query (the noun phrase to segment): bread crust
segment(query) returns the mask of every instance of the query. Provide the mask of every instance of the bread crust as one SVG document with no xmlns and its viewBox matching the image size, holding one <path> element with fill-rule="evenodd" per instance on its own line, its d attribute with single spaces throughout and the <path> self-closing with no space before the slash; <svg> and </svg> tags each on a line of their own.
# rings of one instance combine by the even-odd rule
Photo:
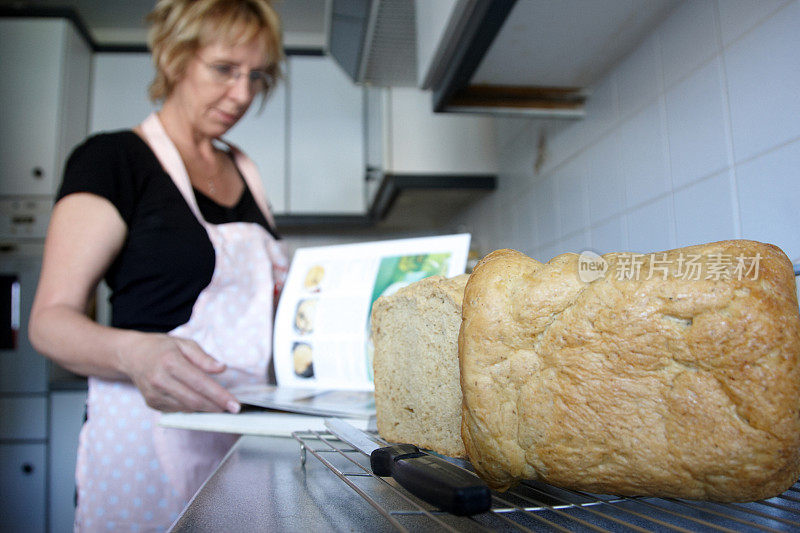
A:
<svg viewBox="0 0 800 533">
<path fill-rule="evenodd" d="M 536 479 L 559 486 L 598 493 L 688 498 L 721 501 L 751 501 L 781 494 L 800 476 L 800 323 L 792 264 L 778 247 L 739 239 L 643 255 L 639 279 L 622 279 L 610 274 L 630 259 L 630 254 L 606 254 L 607 275 L 589 283 L 580 280 L 578 255 L 565 253 L 544 264 L 513 250 L 499 250 L 485 257 L 475 269 L 466 286 L 459 342 L 459 357 L 463 397 L 462 436 L 471 464 L 492 487 L 503 490 L 523 479 Z M 682 279 L 679 256 L 698 255 L 707 275 L 715 257 L 759 257 L 757 279 Z M 644 279 L 651 266 L 669 263 L 667 274 Z"/>
</svg>

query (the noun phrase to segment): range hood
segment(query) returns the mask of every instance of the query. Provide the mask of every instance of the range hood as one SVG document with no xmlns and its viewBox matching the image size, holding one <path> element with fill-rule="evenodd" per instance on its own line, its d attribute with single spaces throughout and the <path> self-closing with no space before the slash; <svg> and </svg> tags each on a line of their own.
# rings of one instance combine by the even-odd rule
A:
<svg viewBox="0 0 800 533">
<path fill-rule="evenodd" d="M 446 34 L 439 45 L 434 67 L 424 80 L 418 80 L 416 0 L 332 0 L 329 51 L 331 55 L 355 83 L 381 87 L 417 87 L 432 90 L 434 111 L 496 113 L 501 107 L 541 115 L 575 118 L 581 116 L 585 94 L 577 88 L 538 88 L 472 86 L 469 79 L 503 25 L 516 0 L 455 0 L 447 25 Z"/>
<path fill-rule="evenodd" d="M 377 86 L 414 87 L 417 83 L 415 0 L 334 0 L 332 4 L 329 52 L 355 83 Z"/>
<path fill-rule="evenodd" d="M 453 2 L 444 38 L 439 44 L 434 67 L 423 80 L 418 79 L 416 0 L 332 0 L 329 52 L 355 83 L 381 87 L 418 87 L 433 91 L 433 109 L 438 112 L 496 113 L 511 110 L 513 114 L 527 114 L 565 118 L 578 118 L 582 116 L 585 93 L 579 89 L 567 88 L 474 86 L 469 82 L 479 63 L 503 25 L 516 0 L 457 0 Z"/>
<path fill-rule="evenodd" d="M 427 231 L 433 228 L 447 227 L 454 218 L 497 188 L 497 177 L 493 175 L 466 176 L 437 174 L 433 175 L 387 175 L 382 179 L 377 193 L 365 215 L 318 214 L 294 215 L 279 215 L 275 217 L 278 228 L 288 234 L 318 233 L 322 231 L 339 232 L 343 230 L 412 231 Z"/>
<path fill-rule="evenodd" d="M 435 2 L 428 0 L 333 0 L 333 17 L 330 29 L 330 51 L 355 82 L 380 86 L 413 86 L 433 92 L 433 111 L 569 119 L 582 119 L 590 87 L 637 45 L 675 8 L 679 0 L 618 1 L 614 0 L 453 0 Z M 392 69 L 398 74 L 382 72 Z"/>
</svg>

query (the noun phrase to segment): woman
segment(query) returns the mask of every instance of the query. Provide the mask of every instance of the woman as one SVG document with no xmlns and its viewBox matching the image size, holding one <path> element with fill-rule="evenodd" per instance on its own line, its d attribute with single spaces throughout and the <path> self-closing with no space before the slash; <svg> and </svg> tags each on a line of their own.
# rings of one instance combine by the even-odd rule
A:
<svg viewBox="0 0 800 533">
<path fill-rule="evenodd" d="M 270 352 L 273 295 L 287 268 L 254 164 L 240 152 L 217 141 L 242 117 L 258 93 L 266 97 L 280 73 L 282 51 L 279 19 L 266 0 L 159 0 L 150 16 L 149 42 L 158 74 L 150 89 L 151 99 L 164 101 L 160 110 L 132 130 L 98 135 L 86 140 L 70 157 L 48 231 L 40 281 L 30 319 L 30 336 L 35 348 L 69 370 L 89 376 L 88 418 L 81 432 L 76 476 L 78 485 L 77 529 L 163 530 L 168 527 L 234 441 L 233 436 L 159 428 L 159 411 L 239 411 L 239 404 L 227 388 L 236 384 L 264 381 Z M 112 327 L 101 326 L 85 316 L 88 303 L 103 276 L 112 290 Z"/>
</svg>

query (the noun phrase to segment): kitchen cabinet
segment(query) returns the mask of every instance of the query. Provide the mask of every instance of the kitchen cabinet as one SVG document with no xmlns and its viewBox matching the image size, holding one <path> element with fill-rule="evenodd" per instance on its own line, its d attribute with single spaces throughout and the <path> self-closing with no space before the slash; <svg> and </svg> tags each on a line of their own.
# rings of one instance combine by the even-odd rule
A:
<svg viewBox="0 0 800 533">
<path fill-rule="evenodd" d="M 363 90 L 348 80 L 331 59 L 323 56 L 289 56 L 286 63 L 286 78 L 271 94 L 262 109 L 258 96 L 248 112 L 224 138 L 245 151 L 257 164 L 274 214 L 363 214 L 365 210 L 363 183 L 364 151 L 363 122 Z M 156 107 L 147 99 L 147 89 L 154 75 L 149 53 L 97 53 L 94 59 L 94 74 L 91 88 L 92 100 L 90 127 L 92 132 L 129 128 L 143 120 Z"/>
<path fill-rule="evenodd" d="M 129 129 L 143 121 L 152 112 L 159 107 L 150 101 L 148 95 L 148 88 L 154 77 L 154 70 L 150 53 L 100 52 L 94 54 L 93 59 L 91 89 L 91 106 L 89 112 L 89 131 L 93 133 Z"/>
<path fill-rule="evenodd" d="M 8 396 L 0 397 L 0 439 L 37 440 L 44 440 L 47 435 L 47 401 L 45 395 L 37 396 Z"/>
<path fill-rule="evenodd" d="M 230 142 L 242 148 L 258 167 L 268 200 L 274 214 L 285 213 L 287 208 L 286 195 L 287 172 L 286 155 L 286 86 L 282 82 L 272 91 L 262 108 L 261 97 L 257 97 L 244 117 L 225 137 Z"/>
<path fill-rule="evenodd" d="M 12 18 L 0 18 L 0 89 L 3 120 L 0 127 L 0 195 L 52 195 L 59 183 L 64 161 L 70 151 L 86 134 L 91 59 L 91 50 L 70 21 L 63 19 Z"/>
<path fill-rule="evenodd" d="M 60 390 L 51 392 L 49 402 L 51 415 L 49 431 L 49 464 L 48 471 L 49 529 L 51 533 L 72 532 L 75 507 L 75 471 L 79 434 L 83 423 L 87 394 L 85 390 Z"/>
<path fill-rule="evenodd" d="M 46 503 L 45 494 L 46 462 L 46 397 L 36 396 L 0 397 L 0 469 L 0 499 L 3 503 L 0 512 L 0 531 L 44 531 Z"/>
<path fill-rule="evenodd" d="M 35 241 L 44 239 L 49 221 L 52 208 L 52 196 L 16 196 L 0 197 L 0 241 L 16 241 L 20 240 Z"/>
<path fill-rule="evenodd" d="M 41 247 L 30 243 L 17 243 L 0 246 L 0 277 L 12 281 L 11 290 L 8 283 L 3 284 L 4 309 L 11 308 L 11 323 L 17 326 L 13 341 L 0 350 L 0 503 L 0 531 L 44 531 L 46 511 L 45 481 L 46 477 L 48 362 L 29 344 L 27 332 L 28 319 L 39 274 Z M 8 323 L 1 326 L 7 329 Z"/>
<path fill-rule="evenodd" d="M 497 172 L 498 165 L 494 142 L 494 123 L 491 117 L 466 114 L 446 114 L 433 112 L 430 92 L 412 88 L 395 87 L 376 90 L 382 91 L 382 98 L 368 100 L 378 109 L 370 109 L 368 113 L 379 113 L 383 117 L 381 132 L 371 132 L 368 143 L 381 142 L 382 148 L 371 153 L 382 153 L 381 168 L 385 174 L 451 174 L 466 175 L 493 174 Z"/>
<path fill-rule="evenodd" d="M 498 162 L 495 146 L 493 118 L 486 116 L 433 113 L 431 93 L 414 88 L 371 88 L 367 97 L 367 154 L 371 180 L 369 200 L 371 204 L 380 188 L 376 182 L 389 176 L 425 177 L 433 182 L 439 177 L 457 177 L 461 184 L 472 177 L 477 178 L 497 174 Z"/>
<path fill-rule="evenodd" d="M 5 444 L 0 444 L 0 503 L 0 531 L 7 532 L 23 531 L 31 533 L 44 532 L 46 515 L 45 486 L 46 444 Z"/>
<path fill-rule="evenodd" d="M 352 82 L 331 58 L 322 56 L 290 56 L 288 63 L 288 122 L 289 126 L 288 147 L 289 158 L 288 179 L 289 187 L 288 212 L 292 214 L 364 214 L 366 207 L 364 193 L 364 90 Z"/>
<path fill-rule="evenodd" d="M 149 101 L 148 88 L 154 77 L 151 55 L 146 52 L 101 52 L 94 55 L 93 63 L 93 76 L 91 88 L 90 131 L 94 133 L 124 129 L 128 129 L 140 123 L 159 106 Z M 270 202 L 275 213 L 285 212 L 285 87 L 281 83 L 270 96 L 263 107 L 258 96 L 241 121 L 224 138 L 242 148 L 257 164 Z"/>
</svg>

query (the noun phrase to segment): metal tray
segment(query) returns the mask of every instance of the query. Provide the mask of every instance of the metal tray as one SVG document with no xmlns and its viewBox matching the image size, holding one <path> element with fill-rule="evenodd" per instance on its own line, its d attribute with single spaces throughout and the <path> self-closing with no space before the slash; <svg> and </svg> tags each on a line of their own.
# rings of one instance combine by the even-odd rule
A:
<svg viewBox="0 0 800 533">
<path fill-rule="evenodd" d="M 293 433 L 293 437 L 301 444 L 301 463 L 305 466 L 308 453 L 316 458 L 373 507 L 397 531 L 704 531 L 800 531 L 800 482 L 778 497 L 751 503 L 723 504 L 665 498 L 608 496 L 562 489 L 538 482 L 526 482 L 505 493 L 493 492 L 492 508 L 489 512 L 469 517 L 457 517 L 440 511 L 413 496 L 389 478 L 381 478 L 371 473 L 367 456 L 327 432 L 307 431 Z M 452 459 L 454 463 L 469 470 L 469 463 Z"/>
</svg>

